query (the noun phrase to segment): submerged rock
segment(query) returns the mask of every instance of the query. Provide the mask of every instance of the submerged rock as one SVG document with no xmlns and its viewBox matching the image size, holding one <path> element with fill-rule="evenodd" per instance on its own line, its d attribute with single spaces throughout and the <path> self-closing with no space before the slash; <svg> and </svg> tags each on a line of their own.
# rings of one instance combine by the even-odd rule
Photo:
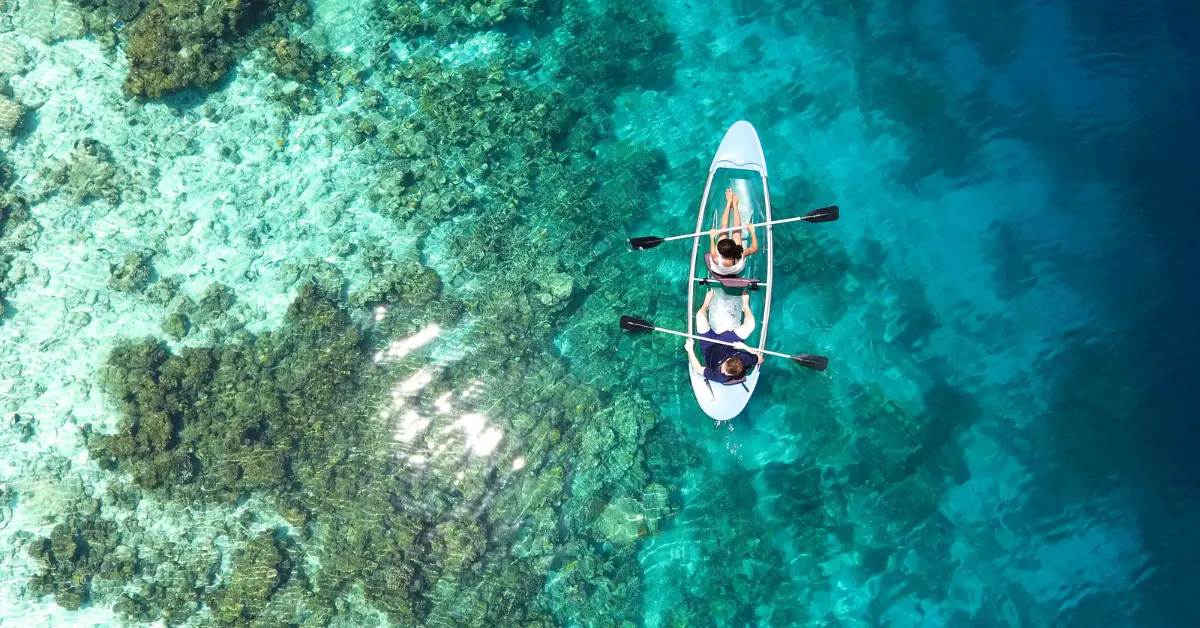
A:
<svg viewBox="0 0 1200 628">
<path fill-rule="evenodd" d="M 11 34 L 0 34 L 0 75 L 8 76 L 22 74 L 28 70 L 29 64 L 29 57 L 25 48 L 16 37 Z"/>
<path fill-rule="evenodd" d="M 166 334 L 174 339 L 178 340 L 186 336 L 189 330 L 190 324 L 186 315 L 179 313 L 172 313 L 167 318 L 162 325 L 162 329 Z"/>
<path fill-rule="evenodd" d="M 147 189 L 156 182 L 158 173 L 153 166 L 143 165 L 139 167 L 127 168 L 117 162 L 111 149 L 101 141 L 86 136 L 77 141 L 68 157 L 43 168 L 41 174 L 45 193 L 59 192 L 65 194 L 72 204 L 83 204 L 98 198 L 114 205 L 123 200 L 140 201 L 145 199 Z"/>
<path fill-rule="evenodd" d="M 18 14 L 22 19 L 21 26 L 26 33 L 48 44 L 64 39 L 79 37 L 85 33 L 83 15 L 71 0 L 16 0 Z"/>
<path fill-rule="evenodd" d="M 574 281 L 572 277 L 565 273 L 551 273 L 541 281 L 542 285 L 546 288 L 551 296 L 557 300 L 565 300 L 571 296 L 574 286 Z"/>
<path fill-rule="evenodd" d="M 233 291 L 226 284 L 214 283 L 206 288 L 195 307 L 190 313 L 191 320 L 202 325 L 212 322 L 228 313 L 235 300 Z"/>
<path fill-rule="evenodd" d="M 647 535 L 648 529 L 645 515 L 641 505 L 638 501 L 628 497 L 620 497 L 609 503 L 604 509 L 597 523 L 597 527 L 605 539 L 618 544 L 630 544 Z"/>
<path fill-rule="evenodd" d="M 12 135 L 19 126 L 24 115 L 24 108 L 20 103 L 0 94 L 0 137 Z"/>
<path fill-rule="evenodd" d="M 74 311 L 67 315 L 67 323 L 74 327 L 83 327 L 87 325 L 91 322 L 91 314 L 85 311 Z"/>
<path fill-rule="evenodd" d="M 122 261 L 111 269 L 108 285 L 115 290 L 128 293 L 142 291 L 149 285 L 153 272 L 151 261 L 153 256 L 153 252 L 129 252 Z"/>
</svg>

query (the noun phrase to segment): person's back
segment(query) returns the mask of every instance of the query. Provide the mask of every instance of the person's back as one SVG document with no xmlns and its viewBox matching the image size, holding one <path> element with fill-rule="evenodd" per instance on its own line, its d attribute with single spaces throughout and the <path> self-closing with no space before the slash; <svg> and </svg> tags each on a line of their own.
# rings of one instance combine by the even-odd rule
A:
<svg viewBox="0 0 1200 628">
<path fill-rule="evenodd" d="M 750 337 L 756 324 L 753 314 L 749 306 L 749 293 L 742 293 L 742 323 L 734 329 L 718 333 L 710 328 L 708 317 L 708 309 L 714 292 L 710 290 L 702 306 L 696 314 L 695 327 L 700 340 L 704 362 L 700 362 L 692 351 L 693 340 L 689 338 L 684 345 L 693 371 L 711 381 L 723 384 L 729 382 L 740 380 L 753 369 L 760 359 L 761 354 L 750 349 L 744 344 L 744 340 Z M 713 340 L 736 345 L 719 344 Z"/>
<path fill-rule="evenodd" d="M 741 379 L 748 376 L 750 372 L 758 363 L 758 357 L 748 351 L 722 344 L 701 341 L 705 367 L 703 375 L 707 379 L 714 382 L 723 383 Z M 733 331 L 718 334 L 715 340 L 722 340 L 744 345 Z"/>
</svg>

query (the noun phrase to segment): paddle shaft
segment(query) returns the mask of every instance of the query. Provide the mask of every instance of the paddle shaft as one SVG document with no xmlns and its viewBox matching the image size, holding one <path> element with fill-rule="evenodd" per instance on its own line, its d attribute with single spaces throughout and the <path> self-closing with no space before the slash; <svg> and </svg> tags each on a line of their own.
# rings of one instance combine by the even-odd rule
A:
<svg viewBox="0 0 1200 628">
<path fill-rule="evenodd" d="M 750 228 L 769 225 L 776 225 L 786 223 L 812 219 L 808 216 L 801 216 L 767 222 L 747 224 L 740 227 L 734 226 L 727 228 L 720 228 L 689 234 L 668 237 L 662 238 L 663 242 L 687 238 L 698 237 L 707 234 L 717 233 L 723 231 L 735 231 L 744 228 Z"/>
<path fill-rule="evenodd" d="M 734 343 L 697 336 L 678 331 L 655 327 L 651 326 L 653 330 L 683 337 L 734 347 L 736 346 Z M 755 349 L 750 352 L 759 352 L 770 355 L 792 359 L 794 356 L 762 349 Z"/>
</svg>

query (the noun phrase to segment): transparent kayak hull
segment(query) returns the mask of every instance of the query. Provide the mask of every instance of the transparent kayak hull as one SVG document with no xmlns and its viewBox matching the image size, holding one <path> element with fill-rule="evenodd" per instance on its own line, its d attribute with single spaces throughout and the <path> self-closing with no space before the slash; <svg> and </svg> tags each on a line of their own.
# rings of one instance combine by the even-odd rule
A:
<svg viewBox="0 0 1200 628">
<path fill-rule="evenodd" d="M 740 120 L 728 129 L 711 163 L 696 225 L 696 232 L 720 227 L 725 201 L 725 190 L 732 188 L 738 196 L 743 224 L 772 220 L 765 158 L 756 131 L 750 123 Z M 741 323 L 741 291 L 725 289 L 718 285 L 704 286 L 695 280 L 712 275 L 704 257 L 710 250 L 709 236 L 705 235 L 694 238 L 688 285 L 688 333 L 696 334 L 694 316 L 709 290 L 714 291 L 707 318 L 710 326 L 716 332 L 731 330 Z M 686 366 L 698 404 L 713 420 L 724 421 L 734 418 L 744 410 L 755 389 L 765 365 L 761 361 L 741 384 L 726 385 L 708 381 Z M 745 341 L 747 345 L 761 349 L 765 346 L 769 321 L 772 283 L 772 229 L 758 226 L 759 252 L 747 258 L 741 277 L 758 279 L 767 285 L 751 292 L 751 309 L 757 322 L 755 330 Z M 749 247 L 749 232 L 743 232 L 744 246 Z"/>
</svg>

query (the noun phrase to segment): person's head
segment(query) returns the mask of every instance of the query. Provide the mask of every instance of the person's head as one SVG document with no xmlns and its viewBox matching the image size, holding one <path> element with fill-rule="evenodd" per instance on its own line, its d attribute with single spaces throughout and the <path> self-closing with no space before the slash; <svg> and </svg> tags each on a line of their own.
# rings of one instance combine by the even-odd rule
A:
<svg viewBox="0 0 1200 628">
<path fill-rule="evenodd" d="M 724 361 L 721 365 L 721 372 L 726 375 L 732 377 L 741 377 L 745 372 L 745 368 L 744 363 L 741 358 L 735 356 Z"/>
<path fill-rule="evenodd" d="M 723 258 L 735 261 L 739 260 L 742 256 L 743 252 L 743 247 L 739 245 L 733 240 L 729 238 L 723 238 L 717 242 L 717 251 Z"/>
</svg>

